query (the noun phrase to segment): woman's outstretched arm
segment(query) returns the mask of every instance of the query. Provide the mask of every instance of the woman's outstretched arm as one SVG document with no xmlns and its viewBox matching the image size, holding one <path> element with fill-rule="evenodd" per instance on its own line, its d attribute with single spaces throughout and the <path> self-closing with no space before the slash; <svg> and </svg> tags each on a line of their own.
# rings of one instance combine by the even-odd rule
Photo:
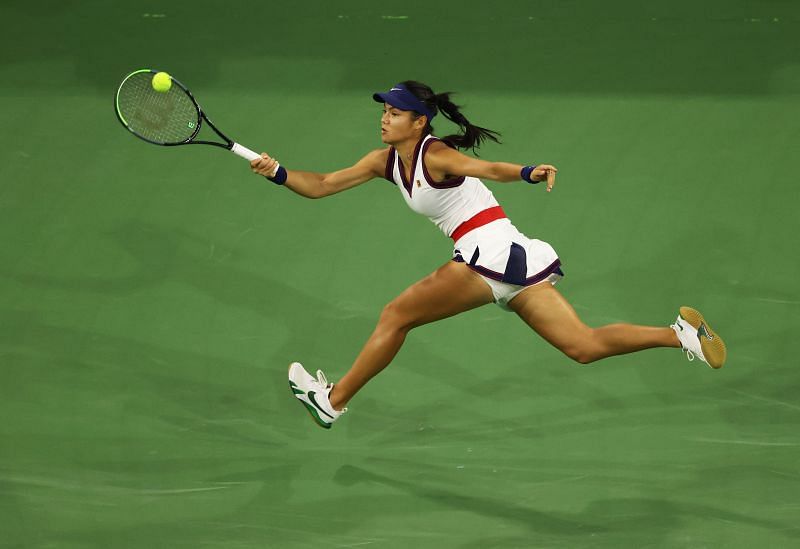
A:
<svg viewBox="0 0 800 549">
<path fill-rule="evenodd" d="M 282 184 L 301 196 L 314 199 L 331 195 L 354 187 L 374 178 L 384 176 L 389 149 L 381 149 L 370 152 L 352 166 L 333 172 L 325 174 L 312 172 L 292 170 L 286 170 L 286 179 Z M 262 153 L 262 157 L 251 162 L 252 172 L 268 177 L 274 177 L 278 168 L 278 162 L 266 153 Z"/>
<path fill-rule="evenodd" d="M 434 177 L 440 175 L 441 179 L 454 176 L 469 176 L 501 182 L 521 181 L 521 172 L 524 166 L 505 162 L 492 162 L 468 156 L 443 144 L 439 143 L 431 146 L 427 153 L 425 160 L 427 167 Z M 555 166 L 547 164 L 540 164 L 530 172 L 529 177 L 534 182 L 547 180 L 547 191 L 551 190 L 555 182 L 555 176 L 558 170 Z"/>
</svg>

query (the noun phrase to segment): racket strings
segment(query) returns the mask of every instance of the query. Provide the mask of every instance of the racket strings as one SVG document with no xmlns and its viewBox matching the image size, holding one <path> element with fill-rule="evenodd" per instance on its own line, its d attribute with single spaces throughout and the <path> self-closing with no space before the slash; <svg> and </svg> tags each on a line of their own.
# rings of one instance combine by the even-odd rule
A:
<svg viewBox="0 0 800 549">
<path fill-rule="evenodd" d="M 199 119 L 197 108 L 189 96 L 180 86 L 174 85 L 166 92 L 156 91 L 152 85 L 152 73 L 148 71 L 131 75 L 120 87 L 117 97 L 117 107 L 120 115 L 131 130 L 148 140 L 164 144 L 173 144 L 186 142 L 195 134 Z"/>
</svg>

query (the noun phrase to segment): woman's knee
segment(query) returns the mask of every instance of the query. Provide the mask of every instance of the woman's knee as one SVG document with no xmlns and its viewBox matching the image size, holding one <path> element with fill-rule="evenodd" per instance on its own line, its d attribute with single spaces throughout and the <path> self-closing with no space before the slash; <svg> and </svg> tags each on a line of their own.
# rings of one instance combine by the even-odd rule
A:
<svg viewBox="0 0 800 549">
<path fill-rule="evenodd" d="M 593 353 L 589 350 L 579 346 L 573 346 L 562 350 L 569 358 L 581 364 L 589 364 L 595 360 Z"/>
<path fill-rule="evenodd" d="M 398 299 L 395 299 L 384 306 L 379 319 L 378 326 L 385 329 L 402 331 L 406 332 L 412 329 L 414 326 L 413 318 L 405 311 Z"/>
<path fill-rule="evenodd" d="M 580 364 L 585 365 L 592 363 L 599 359 L 599 356 L 595 353 L 589 350 L 581 350 L 573 355 L 569 355 L 572 359 Z"/>
<path fill-rule="evenodd" d="M 589 329 L 578 338 L 561 348 L 563 353 L 576 362 L 583 364 L 589 364 L 601 358 L 602 354 L 595 339 L 594 334 L 592 329 Z"/>
</svg>

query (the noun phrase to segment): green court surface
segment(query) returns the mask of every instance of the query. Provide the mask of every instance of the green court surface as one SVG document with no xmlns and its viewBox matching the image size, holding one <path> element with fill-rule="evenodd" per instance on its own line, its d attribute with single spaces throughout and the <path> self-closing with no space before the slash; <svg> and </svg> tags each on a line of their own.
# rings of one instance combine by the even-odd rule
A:
<svg viewBox="0 0 800 549">
<path fill-rule="evenodd" d="M 255 2 L 45 2 L 6 0 L 1 5 L 0 122 L 0 547 L 7 548 L 690 548 L 800 548 L 800 376 L 795 349 L 800 322 L 797 167 L 800 138 L 800 5 L 793 1 L 551 2 Z M 349 413 L 328 432 L 316 427 L 288 391 L 285 368 L 295 359 L 335 380 L 347 370 L 389 299 L 449 259 L 452 245 L 430 222 L 410 211 L 392 185 L 380 179 L 323 201 L 306 200 L 251 173 L 242 158 L 206 147 L 159 148 L 135 139 L 120 126 L 113 113 L 113 94 L 123 75 L 142 66 L 167 70 L 190 87 L 215 123 L 243 145 L 272 154 L 290 168 L 325 172 L 347 166 L 380 144 L 379 107 L 369 96 L 404 79 L 421 79 L 438 91 L 454 90 L 471 121 L 502 132 L 503 144 L 482 148 L 482 157 L 519 163 L 551 162 L 561 170 L 553 194 L 527 184 L 488 184 L 517 227 L 555 246 L 567 272 L 559 287 L 587 323 L 669 324 L 682 304 L 699 308 L 728 342 L 729 362 L 716 372 L 674 350 L 658 349 L 580 366 L 550 347 L 514 316 L 492 305 L 413 331 L 396 361 L 351 402 Z M 437 134 L 454 129 L 437 119 Z"/>
</svg>

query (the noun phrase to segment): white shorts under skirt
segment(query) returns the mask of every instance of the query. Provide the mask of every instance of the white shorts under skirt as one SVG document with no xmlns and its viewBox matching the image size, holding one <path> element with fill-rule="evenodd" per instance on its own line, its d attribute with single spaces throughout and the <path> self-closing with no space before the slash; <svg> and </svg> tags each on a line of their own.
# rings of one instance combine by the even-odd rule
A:
<svg viewBox="0 0 800 549">
<path fill-rule="evenodd" d="M 555 284 L 563 275 L 560 266 L 560 261 L 554 249 L 548 243 L 535 239 L 530 239 L 517 230 L 506 217 L 474 229 L 463 236 L 454 244 L 453 260 L 465 263 L 485 280 L 492 290 L 496 303 L 502 308 L 509 311 L 508 302 L 529 286 L 545 281 Z"/>
</svg>

